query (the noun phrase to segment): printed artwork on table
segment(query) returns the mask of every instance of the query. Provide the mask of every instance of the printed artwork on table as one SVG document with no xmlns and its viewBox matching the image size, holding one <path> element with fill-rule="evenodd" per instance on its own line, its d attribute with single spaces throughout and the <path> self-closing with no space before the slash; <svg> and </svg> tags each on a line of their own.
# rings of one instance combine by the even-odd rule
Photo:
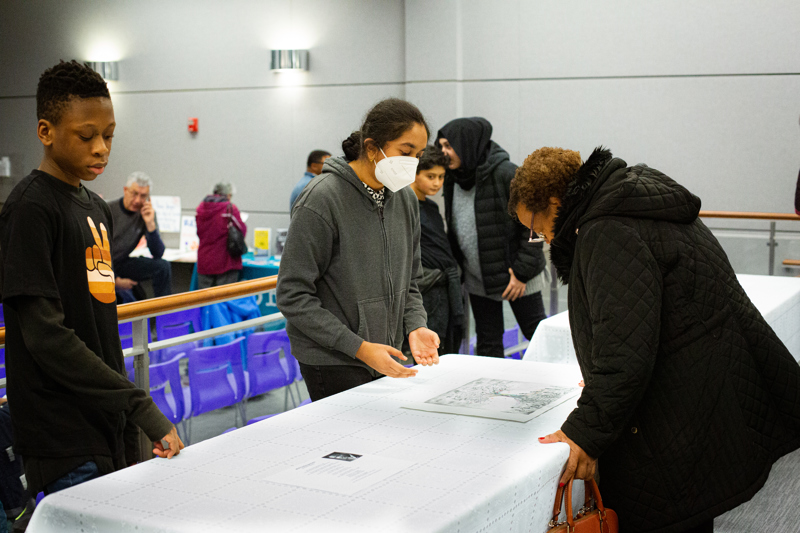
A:
<svg viewBox="0 0 800 533">
<path fill-rule="evenodd" d="M 536 417 L 580 393 L 580 389 L 501 379 L 480 378 L 469 382 L 422 402 L 402 406 L 406 408 L 420 410 L 499 419 L 521 422 L 526 422 Z"/>
</svg>

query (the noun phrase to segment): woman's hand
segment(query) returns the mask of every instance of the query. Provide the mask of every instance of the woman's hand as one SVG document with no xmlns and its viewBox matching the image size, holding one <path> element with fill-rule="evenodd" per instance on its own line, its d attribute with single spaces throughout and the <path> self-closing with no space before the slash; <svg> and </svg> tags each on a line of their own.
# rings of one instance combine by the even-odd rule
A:
<svg viewBox="0 0 800 533">
<path fill-rule="evenodd" d="M 570 453 L 567 461 L 565 470 L 560 479 L 559 486 L 564 486 L 570 479 L 574 478 L 584 480 L 589 480 L 594 478 L 596 470 L 597 460 L 592 458 L 570 439 L 560 430 L 554 433 L 538 439 L 540 443 L 547 444 L 561 442 L 568 444 L 570 448 Z"/>
<path fill-rule="evenodd" d="M 407 360 L 407 357 L 403 355 L 400 351 L 390 346 L 364 341 L 356 354 L 356 358 L 362 361 L 375 370 L 387 376 L 397 378 L 404 378 L 413 377 L 417 374 L 417 370 L 405 367 L 393 359 L 392 356 L 398 357 L 402 360 Z"/>
<path fill-rule="evenodd" d="M 426 328 L 419 328 L 409 333 L 409 345 L 413 356 L 416 362 L 424 366 L 437 364 L 439 363 L 438 350 L 440 343 L 440 339 L 436 333 Z"/>
<path fill-rule="evenodd" d="M 512 269 L 509 267 L 510 279 L 508 286 L 502 294 L 502 298 L 509 301 L 514 301 L 525 294 L 526 284 L 517 279 Z"/>
</svg>

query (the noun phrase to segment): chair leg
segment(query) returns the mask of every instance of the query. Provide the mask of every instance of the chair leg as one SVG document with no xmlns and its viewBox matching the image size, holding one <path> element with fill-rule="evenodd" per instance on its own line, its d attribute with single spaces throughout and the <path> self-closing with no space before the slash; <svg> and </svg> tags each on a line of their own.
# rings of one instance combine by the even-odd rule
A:
<svg viewBox="0 0 800 533">
<path fill-rule="evenodd" d="M 188 427 L 186 431 L 186 435 L 187 437 L 185 445 L 187 446 L 191 444 L 192 428 L 192 419 L 191 417 L 188 421 Z"/>
<path fill-rule="evenodd" d="M 297 405 L 295 406 L 299 405 L 301 397 L 301 393 L 299 387 L 298 381 L 295 381 L 294 383 L 297 393 Z"/>
<path fill-rule="evenodd" d="M 291 389 L 287 386 L 285 389 L 284 411 L 284 412 L 288 410 L 288 397 Z"/>
<path fill-rule="evenodd" d="M 247 399 L 243 399 L 241 403 L 241 414 L 242 422 L 241 427 L 243 427 L 246 425 L 247 421 L 246 411 Z"/>
</svg>

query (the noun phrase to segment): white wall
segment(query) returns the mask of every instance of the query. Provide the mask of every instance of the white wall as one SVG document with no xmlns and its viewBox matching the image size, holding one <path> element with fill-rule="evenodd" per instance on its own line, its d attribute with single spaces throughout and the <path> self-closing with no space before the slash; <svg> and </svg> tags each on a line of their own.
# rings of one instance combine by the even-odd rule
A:
<svg viewBox="0 0 800 533">
<path fill-rule="evenodd" d="M 580 150 L 584 157 L 597 145 L 604 144 L 631 164 L 645 162 L 680 181 L 703 199 L 705 209 L 791 212 L 800 153 L 800 99 L 800 3 L 793 1 L 668 0 L 593 2 L 578 0 L 528 1 L 524 0 L 406 0 L 406 51 L 407 97 L 428 108 L 442 107 L 433 114 L 437 127 L 455 116 L 484 116 L 494 124 L 494 139 L 509 151 L 514 162 L 521 163 L 525 156 L 541 146 L 560 146 Z"/>
<path fill-rule="evenodd" d="M 60 59 L 120 60 L 120 81 L 109 83 L 118 124 L 108 170 L 89 187 L 110 199 L 121 195 L 126 175 L 135 170 L 144 170 L 155 180 L 154 194 L 181 195 L 185 212 L 190 214 L 216 181 L 229 180 L 237 185 L 236 205 L 252 214 L 249 226 L 287 227 L 290 190 L 303 173 L 308 152 L 317 148 L 340 154 L 341 140 L 359 126 L 363 115 L 373 103 L 388 96 L 404 96 L 404 6 L 402 1 L 254 0 L 201 1 L 195 0 L 146 1 L 94 0 L 67 2 L 52 0 L 40 2 L 2 2 L 0 12 L 0 155 L 11 155 L 14 179 L 22 178 L 39 163 L 42 149 L 35 136 L 35 91 L 39 74 Z M 306 73 L 272 73 L 269 68 L 272 48 L 305 48 L 310 50 L 310 70 Z M 198 117 L 200 131 L 195 137 L 187 132 L 187 118 Z M 2 198 L 6 197 L 13 183 L 3 179 Z"/>
<path fill-rule="evenodd" d="M 671 175 L 701 197 L 706 209 L 790 212 L 800 157 L 800 53 L 800 4 L 795 0 L 704 0 L 616 0 L 602 3 L 580 0 L 231 0 L 224 2 L 205 0 L 103 0 L 23 2 L 0 2 L 0 155 L 11 155 L 15 180 L 37 166 L 42 152 L 35 135 L 35 87 L 39 74 L 61 58 L 120 59 L 120 81 L 111 83 L 118 126 L 110 167 L 92 187 L 109 198 L 119 195 L 124 178 L 133 170 L 146 170 L 156 181 L 155 194 L 181 194 L 188 214 L 217 180 L 228 179 L 237 184 L 236 203 L 254 214 L 249 225 L 286 226 L 290 189 L 303 172 L 307 153 L 318 147 L 338 154 L 341 139 L 356 127 L 371 104 L 385 96 L 404 96 L 421 107 L 434 131 L 454 117 L 483 115 L 494 124 L 494 137 L 518 164 L 536 147 L 554 145 L 578 149 L 585 157 L 595 145 L 605 144 L 631 164 L 644 162 Z M 310 48 L 310 72 L 293 77 L 268 71 L 270 49 Z M 749 272 L 751 249 L 726 244 L 733 261 Z M 763 231 L 764 224 L 711 222 L 713 227 Z M 193 138 L 185 129 L 188 117 L 199 117 L 200 133 Z M 0 180 L 0 199 L 6 196 L 14 180 Z M 787 242 L 777 253 L 790 255 L 794 245 Z M 782 223 L 778 229 L 795 229 L 794 223 Z"/>
</svg>

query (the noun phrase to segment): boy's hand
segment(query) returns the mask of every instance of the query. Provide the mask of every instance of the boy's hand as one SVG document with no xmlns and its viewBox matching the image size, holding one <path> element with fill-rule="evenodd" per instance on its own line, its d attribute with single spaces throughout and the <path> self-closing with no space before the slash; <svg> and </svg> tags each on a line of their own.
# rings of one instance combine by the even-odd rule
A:
<svg viewBox="0 0 800 533">
<path fill-rule="evenodd" d="M 140 211 L 142 218 L 146 225 L 147 230 L 149 233 L 155 231 L 156 227 L 155 220 L 155 212 L 150 201 L 146 201 L 143 205 Z"/>
<path fill-rule="evenodd" d="M 180 438 L 174 425 L 173 426 L 169 433 L 159 441 L 153 443 L 154 445 L 153 453 L 158 457 L 170 459 L 174 456 L 179 454 L 181 450 L 185 447 Z M 162 441 L 166 441 L 168 445 L 168 448 L 164 448 Z"/>
<path fill-rule="evenodd" d="M 402 378 L 412 377 L 416 376 L 417 371 L 413 369 L 407 368 L 395 361 L 391 356 L 395 356 L 403 360 L 408 360 L 400 351 L 390 346 L 364 341 L 356 354 L 356 358 L 366 363 L 368 366 L 389 377 Z"/>
<path fill-rule="evenodd" d="M 440 344 L 440 339 L 436 333 L 426 328 L 419 328 L 409 333 L 409 345 L 413 356 L 416 362 L 424 366 L 437 364 L 439 363 L 438 348 Z"/>
<path fill-rule="evenodd" d="M 115 278 L 115 288 L 122 290 L 130 290 L 139 283 L 129 278 Z"/>
<path fill-rule="evenodd" d="M 526 284 L 517 279 L 512 269 L 509 268 L 510 278 L 508 286 L 502 294 L 502 298 L 509 301 L 514 301 L 525 294 Z"/>
</svg>

